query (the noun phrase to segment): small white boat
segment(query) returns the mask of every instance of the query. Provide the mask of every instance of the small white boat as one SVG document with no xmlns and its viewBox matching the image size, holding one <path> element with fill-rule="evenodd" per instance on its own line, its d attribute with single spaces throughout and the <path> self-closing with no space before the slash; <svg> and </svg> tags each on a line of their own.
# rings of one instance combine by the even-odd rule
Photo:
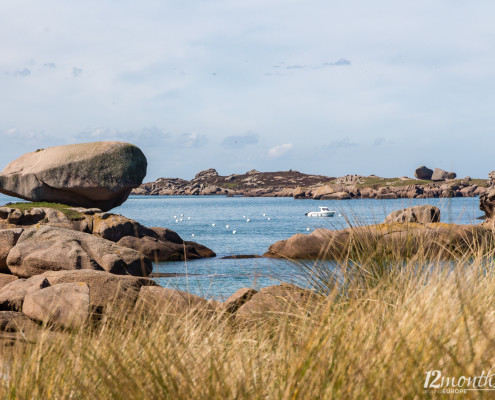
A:
<svg viewBox="0 0 495 400">
<path fill-rule="evenodd" d="M 330 209 L 327 207 L 319 207 L 320 209 L 320 211 L 315 211 L 309 212 L 304 215 L 307 215 L 309 217 L 332 217 L 334 216 L 336 212 L 332 210 L 328 210 Z"/>
</svg>

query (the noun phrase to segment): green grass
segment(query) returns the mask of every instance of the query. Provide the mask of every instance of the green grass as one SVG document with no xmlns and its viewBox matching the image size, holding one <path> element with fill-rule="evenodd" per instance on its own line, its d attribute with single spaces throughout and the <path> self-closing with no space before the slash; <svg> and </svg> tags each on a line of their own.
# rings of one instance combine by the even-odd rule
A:
<svg viewBox="0 0 495 400">
<path fill-rule="evenodd" d="M 75 221 L 83 219 L 82 214 L 75 210 L 70 206 L 58 203 L 40 202 L 21 202 L 17 203 L 13 203 L 6 205 L 6 207 L 18 209 L 22 211 L 29 211 L 35 208 L 50 208 L 61 212 L 70 220 Z"/>
<path fill-rule="evenodd" d="M 441 182 L 434 182 L 432 181 L 415 179 L 401 180 L 398 178 L 391 178 L 369 177 L 365 177 L 363 183 L 357 184 L 357 188 L 374 187 L 390 187 L 388 186 L 398 187 L 412 185 L 428 185 L 434 183 L 443 183 Z M 473 185 L 479 185 L 477 186 L 487 187 L 488 183 L 488 180 L 482 179 L 473 179 L 467 182 L 468 184 Z M 462 179 L 457 179 L 447 182 L 451 184 L 463 182 L 466 180 Z"/>
</svg>

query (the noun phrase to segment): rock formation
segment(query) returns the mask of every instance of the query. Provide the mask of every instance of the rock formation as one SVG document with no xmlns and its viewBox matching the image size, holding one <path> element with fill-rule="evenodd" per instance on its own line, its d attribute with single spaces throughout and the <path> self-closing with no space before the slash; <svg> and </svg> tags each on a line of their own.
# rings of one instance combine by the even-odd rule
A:
<svg viewBox="0 0 495 400">
<path fill-rule="evenodd" d="M 407 208 L 400 210 L 395 211 L 391 213 L 385 218 L 384 222 L 387 223 L 401 222 L 402 223 L 419 223 L 423 224 L 430 223 L 440 222 L 440 209 L 434 206 L 428 205 L 421 206 L 416 206 Z"/>
<path fill-rule="evenodd" d="M 39 150 L 35 152 L 25 154 L 7 165 L 0 175 L 0 192 L 12 196 L 36 202 L 52 202 L 90 208 L 95 207 L 105 211 L 109 210 L 123 203 L 129 195 L 132 189 L 138 187 L 146 175 L 147 163 L 146 158 L 139 148 L 128 143 L 108 141 L 60 146 Z"/>
<path fill-rule="evenodd" d="M 452 172 L 448 172 L 439 168 L 435 168 L 432 175 L 431 180 L 434 181 L 443 181 L 449 179 L 455 179 L 456 177 L 456 173 Z"/>
<path fill-rule="evenodd" d="M 88 243 L 96 240 L 93 251 L 102 248 L 100 244 L 109 241 L 107 245 L 114 243 L 119 247 L 136 250 L 153 261 L 183 261 L 185 256 L 188 260 L 216 256 L 213 251 L 198 243 L 182 240 L 177 233 L 169 229 L 156 227 L 148 228 L 135 221 L 119 215 L 101 211 L 97 209 L 67 208 L 55 209 L 48 207 L 29 207 L 27 204 L 23 210 L 9 207 L 0 207 L 0 273 L 10 273 L 7 264 L 7 255 L 14 247 L 22 233 L 28 229 L 40 226 L 75 231 L 74 233 L 68 232 L 67 239 L 81 233 L 90 234 L 80 243 Z M 81 248 L 76 253 L 80 264 L 83 259 L 88 261 L 93 258 L 80 258 L 80 254 L 89 253 Z M 69 247 L 75 250 L 79 245 L 71 241 Z M 55 253 L 47 252 L 47 259 L 52 258 Z"/>
<path fill-rule="evenodd" d="M 421 166 L 416 169 L 415 174 L 414 174 L 417 179 L 424 180 L 431 180 L 433 174 L 433 170 L 430 169 L 425 166 Z"/>
</svg>

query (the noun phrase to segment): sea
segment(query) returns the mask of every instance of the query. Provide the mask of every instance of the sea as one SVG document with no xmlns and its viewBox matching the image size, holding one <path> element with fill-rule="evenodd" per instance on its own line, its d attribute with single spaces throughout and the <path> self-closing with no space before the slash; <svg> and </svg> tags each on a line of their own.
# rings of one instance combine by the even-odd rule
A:
<svg viewBox="0 0 495 400">
<path fill-rule="evenodd" d="M 299 264 L 284 260 L 267 258 L 221 259 L 226 255 L 263 255 L 272 243 L 288 238 L 297 233 L 308 234 L 318 228 L 341 229 L 351 226 L 360 226 L 382 222 L 387 214 L 393 211 L 411 206 L 431 204 L 441 209 L 441 222 L 463 224 L 478 224 L 483 213 L 479 209 L 479 198 L 415 199 L 380 200 L 372 199 L 358 199 L 334 201 L 268 197 L 182 196 L 130 196 L 126 203 L 110 211 L 133 219 L 148 227 L 164 227 L 176 231 L 184 240 L 195 241 L 212 249 L 218 257 L 184 262 L 162 262 L 154 265 L 154 272 L 173 275 L 168 277 L 154 278 L 160 285 L 190 292 L 209 299 L 223 300 L 239 289 L 245 287 L 260 288 L 285 282 L 304 285 L 304 275 Z M 305 214 L 310 211 L 317 211 L 321 205 L 337 211 L 333 218 L 309 218 Z M 20 201 L 11 197 L 0 195 L 0 204 Z"/>
</svg>

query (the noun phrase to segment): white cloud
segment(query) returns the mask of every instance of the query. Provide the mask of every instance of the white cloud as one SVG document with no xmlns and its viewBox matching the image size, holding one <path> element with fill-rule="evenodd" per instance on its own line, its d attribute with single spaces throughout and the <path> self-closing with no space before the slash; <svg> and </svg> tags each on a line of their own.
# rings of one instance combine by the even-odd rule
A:
<svg viewBox="0 0 495 400">
<path fill-rule="evenodd" d="M 278 145 L 272 148 L 268 151 L 268 156 L 271 158 L 278 158 L 282 156 L 294 147 L 292 143 L 288 143 L 286 144 Z"/>
</svg>

